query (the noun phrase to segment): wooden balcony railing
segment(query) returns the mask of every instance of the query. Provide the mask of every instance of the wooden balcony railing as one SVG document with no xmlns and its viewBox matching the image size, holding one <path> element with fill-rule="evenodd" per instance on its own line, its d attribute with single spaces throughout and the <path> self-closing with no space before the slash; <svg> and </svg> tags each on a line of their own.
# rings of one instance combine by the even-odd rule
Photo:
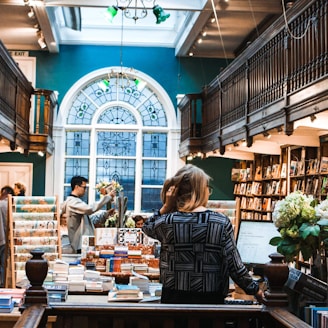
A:
<svg viewBox="0 0 328 328">
<path fill-rule="evenodd" d="M 34 89 L 19 68 L 0 40 L 0 133 L 0 137 L 8 141 L 11 150 L 14 151 L 19 147 L 24 150 L 24 153 L 35 152 L 39 151 L 52 153 L 53 149 L 52 135 L 53 117 L 55 110 L 57 110 L 57 97 L 55 92 L 48 90 Z M 32 97 L 36 97 L 35 108 L 31 108 L 32 101 Z"/>
<path fill-rule="evenodd" d="M 286 13 L 287 25 L 284 15 L 280 18 L 223 71 L 199 94 L 187 95 L 178 106 L 181 112 L 181 134 L 180 157 L 187 156 L 191 153 L 200 152 L 204 153 L 219 149 L 222 154 L 225 150 L 225 146 L 244 139 L 250 147 L 254 136 L 274 128 L 284 125 L 285 134 L 289 135 L 293 133 L 293 121 L 318 113 L 327 109 L 328 90 L 326 86 L 328 82 L 328 2 L 324 0 L 299 0 Z M 193 126 L 201 126 L 201 135 L 196 136 L 193 132 Z M 203 103 L 197 106 L 198 112 L 194 114 L 194 103 L 196 98 Z"/>
</svg>

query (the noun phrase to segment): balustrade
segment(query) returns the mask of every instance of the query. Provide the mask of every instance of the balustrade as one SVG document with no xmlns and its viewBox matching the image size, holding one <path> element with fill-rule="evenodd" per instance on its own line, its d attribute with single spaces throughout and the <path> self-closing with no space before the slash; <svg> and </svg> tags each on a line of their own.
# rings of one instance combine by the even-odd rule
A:
<svg viewBox="0 0 328 328">
<path fill-rule="evenodd" d="M 222 154 L 225 150 L 224 146 L 240 140 L 247 140 L 247 145 L 251 146 L 253 137 L 266 131 L 284 125 L 286 135 L 293 134 L 293 122 L 303 118 L 327 109 L 326 102 L 328 91 L 326 87 L 328 78 L 328 0 L 299 0 L 286 12 L 287 26 L 283 15 L 270 27 L 224 70 L 198 95 L 186 95 L 179 105 L 181 113 L 181 136 L 180 157 L 199 152 L 205 153 L 219 149 Z M 201 124 L 200 135 L 192 135 L 188 132 L 197 124 Z M 194 112 L 195 97 L 203 102 L 197 106 L 198 113 Z"/>
</svg>

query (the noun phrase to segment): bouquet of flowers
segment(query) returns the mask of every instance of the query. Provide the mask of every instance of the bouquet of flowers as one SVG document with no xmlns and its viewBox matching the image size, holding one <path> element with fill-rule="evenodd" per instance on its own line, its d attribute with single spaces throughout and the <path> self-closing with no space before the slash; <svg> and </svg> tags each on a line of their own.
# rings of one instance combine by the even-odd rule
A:
<svg viewBox="0 0 328 328">
<path fill-rule="evenodd" d="M 104 226 L 108 228 L 111 227 L 118 227 L 118 213 L 116 212 L 114 212 L 113 215 L 109 216 L 105 222 Z"/>
<path fill-rule="evenodd" d="M 308 196 L 299 191 L 295 191 L 276 203 L 272 217 L 275 225 L 278 229 L 280 236 L 275 237 L 270 240 L 270 244 L 277 247 L 278 252 L 285 256 L 285 257 L 288 262 L 292 261 L 301 252 L 303 259 L 307 260 L 315 254 L 319 247 L 319 242 L 320 226 L 318 221 L 321 218 L 316 215 L 316 202 L 312 196 Z"/>
<path fill-rule="evenodd" d="M 99 192 L 108 188 L 110 188 L 116 191 L 116 193 L 123 191 L 123 187 L 118 182 L 114 180 L 110 181 L 106 181 L 102 180 L 100 182 L 96 184 L 95 189 Z"/>
</svg>

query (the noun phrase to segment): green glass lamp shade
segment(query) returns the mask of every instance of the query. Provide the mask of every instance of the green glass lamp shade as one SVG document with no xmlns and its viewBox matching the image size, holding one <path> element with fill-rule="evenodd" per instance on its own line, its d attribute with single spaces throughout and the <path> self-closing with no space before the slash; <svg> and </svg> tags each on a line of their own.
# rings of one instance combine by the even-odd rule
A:
<svg viewBox="0 0 328 328">
<path fill-rule="evenodd" d="M 105 92 L 108 91 L 109 86 L 110 84 L 109 80 L 103 79 L 105 80 L 100 81 L 98 84 L 99 88 Z"/>
<path fill-rule="evenodd" d="M 146 85 L 147 83 L 144 81 L 136 78 L 135 77 L 134 82 L 136 86 L 139 91 L 143 89 Z"/>
<path fill-rule="evenodd" d="M 108 20 L 111 23 L 112 22 L 114 17 L 116 16 L 118 11 L 118 7 L 116 6 L 110 6 L 107 8 L 106 15 L 106 16 Z"/>
<path fill-rule="evenodd" d="M 166 14 L 162 7 L 158 5 L 155 5 L 153 8 L 153 12 L 157 20 L 156 19 L 156 24 L 160 24 L 160 23 L 165 21 L 166 19 L 170 17 L 170 14 Z"/>
</svg>

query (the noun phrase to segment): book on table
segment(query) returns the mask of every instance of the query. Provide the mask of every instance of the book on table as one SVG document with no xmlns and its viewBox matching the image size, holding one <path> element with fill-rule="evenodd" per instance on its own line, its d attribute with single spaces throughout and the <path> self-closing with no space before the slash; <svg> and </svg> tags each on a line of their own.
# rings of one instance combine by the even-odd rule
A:
<svg viewBox="0 0 328 328">
<path fill-rule="evenodd" d="M 135 285 L 130 285 L 118 284 L 114 287 L 116 287 L 115 294 L 115 298 L 118 299 L 136 299 L 140 297 L 140 289 L 139 287 Z M 112 294 L 111 292 L 109 295 Z"/>
<path fill-rule="evenodd" d="M 0 313 L 9 313 L 13 310 L 15 303 L 15 302 L 12 296 L 10 295 L 0 295 Z"/>
</svg>

